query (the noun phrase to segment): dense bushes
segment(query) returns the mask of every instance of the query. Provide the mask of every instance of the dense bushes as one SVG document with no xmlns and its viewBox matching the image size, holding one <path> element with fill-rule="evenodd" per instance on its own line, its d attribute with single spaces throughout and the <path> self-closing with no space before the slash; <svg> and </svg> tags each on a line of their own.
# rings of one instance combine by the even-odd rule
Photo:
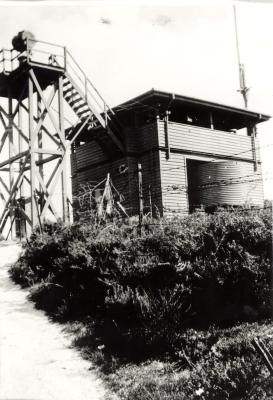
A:
<svg viewBox="0 0 273 400">
<path fill-rule="evenodd" d="M 77 319 L 92 316 L 98 323 L 98 334 L 102 336 L 107 347 L 129 354 L 150 353 L 161 351 L 173 351 L 181 341 L 181 331 L 186 328 L 204 328 L 211 325 L 226 326 L 241 321 L 253 321 L 270 316 L 272 307 L 271 267 L 272 245 L 272 221 L 271 210 L 249 211 L 223 211 L 210 215 L 199 212 L 183 219 L 176 219 L 171 222 L 155 220 L 153 225 L 146 222 L 143 237 L 138 237 L 135 226 L 110 224 L 103 227 L 75 225 L 68 227 L 57 225 L 53 230 L 51 226 L 45 226 L 43 234 L 35 233 L 24 246 L 24 253 L 10 272 L 14 280 L 24 286 L 32 286 L 32 298 L 40 308 L 47 310 L 54 317 L 64 319 Z"/>
<path fill-rule="evenodd" d="M 24 253 L 10 271 L 11 277 L 23 286 L 32 288 L 30 296 L 38 308 L 46 310 L 51 316 L 60 320 L 85 321 L 76 323 L 86 328 L 80 330 L 76 344 L 96 354 L 98 359 L 117 356 L 132 360 L 154 355 L 160 356 L 164 354 L 172 363 L 167 369 L 158 362 L 155 372 L 151 364 L 144 366 L 138 377 L 138 366 L 117 370 L 113 378 L 115 389 L 122 400 L 147 400 L 240 399 L 257 400 L 273 398 L 272 380 L 268 379 L 266 369 L 251 345 L 253 337 L 261 333 L 269 349 L 273 349 L 272 339 L 268 339 L 268 327 L 256 322 L 272 316 L 272 215 L 270 209 L 256 211 L 223 211 L 208 215 L 200 212 L 183 219 L 153 221 L 145 222 L 143 235 L 139 237 L 135 226 L 129 225 L 108 224 L 101 228 L 95 225 L 45 226 L 43 234 L 35 233 L 24 245 Z M 236 326 L 241 321 L 247 321 L 244 325 Z"/>
</svg>

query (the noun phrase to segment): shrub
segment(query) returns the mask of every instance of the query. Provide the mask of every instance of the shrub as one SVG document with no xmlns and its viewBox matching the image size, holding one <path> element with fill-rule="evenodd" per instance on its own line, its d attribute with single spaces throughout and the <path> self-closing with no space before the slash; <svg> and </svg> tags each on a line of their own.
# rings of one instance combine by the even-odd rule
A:
<svg viewBox="0 0 273 400">
<path fill-rule="evenodd" d="M 125 366 L 119 369 L 114 376 L 112 385 L 122 400 L 145 400 L 156 399 L 175 400 L 179 399 L 186 400 L 195 400 L 199 399 L 208 400 L 226 400 L 230 399 L 237 400 L 255 400 L 272 398 L 273 392 L 273 381 L 258 355 L 250 343 L 252 338 L 258 334 L 263 336 L 271 329 L 269 324 L 260 325 L 256 324 L 243 324 L 226 330 L 212 328 L 208 331 L 187 330 L 181 343 L 182 349 L 180 356 L 183 361 L 174 365 L 167 362 L 148 362 L 139 366 Z M 265 336 L 269 351 L 273 350 L 272 337 Z"/>
<path fill-rule="evenodd" d="M 34 301 L 37 308 L 40 309 L 46 310 L 54 315 L 57 310 L 65 303 L 65 292 L 63 287 L 59 285 L 51 283 L 45 282 L 32 287 L 29 296 L 28 296 L 30 300 Z"/>
<path fill-rule="evenodd" d="M 187 328 L 203 328 L 212 325 L 226 326 L 242 321 L 253 321 L 270 316 L 272 308 L 271 262 L 272 250 L 272 216 L 270 210 L 250 211 L 239 210 L 230 212 L 222 211 L 214 214 L 196 213 L 182 219 L 175 219 L 170 223 L 163 220 L 151 225 L 146 222 L 142 238 L 138 237 L 136 228 L 132 225 L 110 224 L 104 226 L 75 224 L 70 227 L 46 224 L 43 234 L 35 232 L 24 247 L 24 253 L 10 272 L 14 280 L 24 286 L 36 285 L 32 291 L 32 297 L 38 304 L 56 317 L 73 319 L 91 316 L 98 321 L 98 334 L 114 349 L 138 354 L 140 347 L 142 354 L 160 350 L 172 352 L 181 331 Z M 46 295 L 59 286 L 63 288 L 61 299 L 47 306 Z"/>
<path fill-rule="evenodd" d="M 116 334 L 104 337 L 104 341 L 108 347 L 115 348 L 118 344 L 116 336 L 120 336 L 120 343 L 123 346 L 118 346 L 118 352 L 122 348 L 124 354 L 129 352 L 131 357 L 135 356 L 142 357 L 144 349 L 146 354 L 154 354 L 163 352 L 169 350 L 173 347 L 173 335 L 184 327 L 184 321 L 188 318 L 189 308 L 189 291 L 182 285 L 176 285 L 172 290 L 168 289 L 159 290 L 156 294 L 153 292 L 147 292 L 143 289 L 133 289 L 129 287 L 124 288 L 120 286 L 116 286 L 112 292 L 113 293 L 105 298 L 106 310 L 105 316 L 108 321 L 114 321 Z"/>
</svg>

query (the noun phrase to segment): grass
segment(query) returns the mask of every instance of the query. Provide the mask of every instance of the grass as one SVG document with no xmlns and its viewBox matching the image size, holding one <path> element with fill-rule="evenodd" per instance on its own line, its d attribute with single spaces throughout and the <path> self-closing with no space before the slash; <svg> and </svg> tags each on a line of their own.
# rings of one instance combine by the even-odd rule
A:
<svg viewBox="0 0 273 400">
<path fill-rule="evenodd" d="M 184 354 L 180 354 L 175 361 L 166 355 L 160 359 L 147 359 L 140 362 L 130 362 L 110 353 L 103 343 L 96 338 L 91 322 L 81 322 L 66 324 L 66 330 L 74 336 L 73 344 L 97 369 L 109 388 L 112 395 L 108 395 L 107 400 L 165 400 L 187 400 L 196 399 L 209 400 L 213 399 L 224 400 L 268 400 L 273 398 L 273 379 L 270 375 L 261 357 L 255 350 L 251 344 L 252 338 L 257 337 L 262 338 L 272 353 L 273 347 L 273 324 L 271 320 L 263 323 L 243 323 L 231 328 L 221 329 L 213 328 L 208 331 L 197 331 L 193 330 L 184 333 L 196 349 L 195 355 L 190 354 L 190 349 L 186 348 Z M 186 352 L 188 361 L 184 363 Z"/>
</svg>

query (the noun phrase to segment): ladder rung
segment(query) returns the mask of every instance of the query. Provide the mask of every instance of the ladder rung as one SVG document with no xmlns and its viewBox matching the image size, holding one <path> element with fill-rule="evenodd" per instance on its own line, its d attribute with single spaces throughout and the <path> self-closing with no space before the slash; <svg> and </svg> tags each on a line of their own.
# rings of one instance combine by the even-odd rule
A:
<svg viewBox="0 0 273 400">
<path fill-rule="evenodd" d="M 79 110 L 86 111 L 90 110 L 87 104 L 82 104 L 76 107 L 72 107 L 75 112 L 78 112 Z"/>
<path fill-rule="evenodd" d="M 83 111 L 75 113 L 80 117 L 80 118 L 90 116 L 88 115 L 92 114 L 90 110 L 85 110 Z"/>
<path fill-rule="evenodd" d="M 81 102 L 82 104 L 86 104 L 82 98 L 81 97 L 75 98 L 76 97 L 72 97 L 68 99 L 66 99 L 71 107 L 75 106 L 73 105 L 78 103 Z"/>
<path fill-rule="evenodd" d="M 81 121 L 84 122 L 87 118 L 91 117 L 89 116 L 93 114 L 90 112 L 87 114 L 88 113 L 80 114 L 82 115 L 77 114 Z"/>
<path fill-rule="evenodd" d="M 72 95 L 69 95 L 65 97 L 66 101 L 70 104 L 70 102 L 78 102 L 78 101 L 83 99 L 78 95 L 74 94 L 70 94 Z"/>
<path fill-rule="evenodd" d="M 75 106 L 75 108 L 85 106 L 87 106 L 86 102 L 83 99 L 79 98 L 74 100 L 73 100 L 69 103 L 71 107 Z"/>
<path fill-rule="evenodd" d="M 91 111 L 89 107 L 87 108 L 86 109 L 86 105 L 72 109 L 77 112 L 79 113 L 77 114 L 82 113 L 89 111 L 91 112 Z"/>
<path fill-rule="evenodd" d="M 73 89 L 74 88 L 72 84 L 68 82 L 67 84 L 63 84 L 63 87 L 64 91 L 69 89 Z"/>
<path fill-rule="evenodd" d="M 73 88 L 68 89 L 63 91 L 64 96 L 65 96 L 69 93 L 73 93 L 78 94 L 77 90 L 76 89 L 72 87 Z"/>
</svg>

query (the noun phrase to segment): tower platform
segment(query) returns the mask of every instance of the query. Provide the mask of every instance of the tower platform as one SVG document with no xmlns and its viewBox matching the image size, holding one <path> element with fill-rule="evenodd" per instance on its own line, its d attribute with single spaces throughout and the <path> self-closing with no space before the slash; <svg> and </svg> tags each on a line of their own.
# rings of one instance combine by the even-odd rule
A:
<svg viewBox="0 0 273 400">
<path fill-rule="evenodd" d="M 32 65 L 26 62 L 23 63 L 23 64 L 13 71 L 8 74 L 2 72 L 0 75 L 0 97 L 4 97 L 9 98 L 10 95 L 14 99 L 20 100 L 19 99 L 23 100 L 28 97 L 27 87 L 26 84 L 30 68 L 34 70 L 35 75 L 39 81 L 42 90 L 45 90 L 48 86 L 57 81 L 59 76 L 63 75 L 65 69 L 61 68 L 49 68 L 45 65 L 41 66 Z"/>
</svg>

